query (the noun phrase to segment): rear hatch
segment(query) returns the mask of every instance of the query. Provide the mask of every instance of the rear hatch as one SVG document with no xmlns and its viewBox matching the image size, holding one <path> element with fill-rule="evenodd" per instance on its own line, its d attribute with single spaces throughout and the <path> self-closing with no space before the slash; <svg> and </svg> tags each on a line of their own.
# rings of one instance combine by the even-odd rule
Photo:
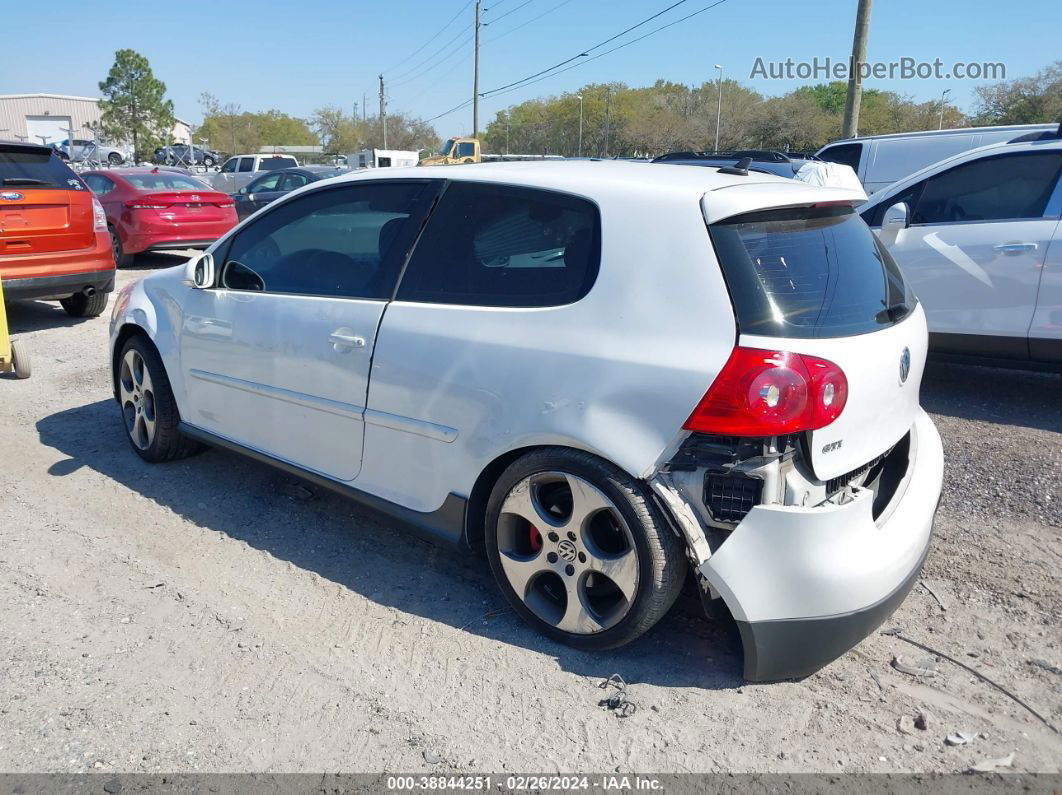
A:
<svg viewBox="0 0 1062 795">
<path fill-rule="evenodd" d="M 216 223 L 231 219 L 234 201 L 228 194 L 217 191 L 194 177 L 174 172 L 155 170 L 146 173 L 126 175 L 126 180 L 139 192 L 137 197 L 126 202 L 127 207 L 137 213 L 138 217 L 148 222 L 157 224 Z"/>
<path fill-rule="evenodd" d="M 25 255 L 86 249 L 95 245 L 92 200 L 92 195 L 80 180 L 55 154 L 50 148 L 28 145 L 0 143 L 0 255 Z"/>
<path fill-rule="evenodd" d="M 730 292 L 739 331 L 738 346 L 802 354 L 828 360 L 842 369 L 848 386 L 846 404 L 837 419 L 806 434 L 806 457 L 817 479 L 826 480 L 850 473 L 885 453 L 909 431 L 919 410 L 919 388 L 926 355 L 927 334 L 924 316 L 895 263 L 853 209 L 853 201 L 832 199 L 816 190 L 808 204 L 753 211 L 715 219 L 709 211 L 710 193 L 703 204 L 713 244 Z"/>
</svg>

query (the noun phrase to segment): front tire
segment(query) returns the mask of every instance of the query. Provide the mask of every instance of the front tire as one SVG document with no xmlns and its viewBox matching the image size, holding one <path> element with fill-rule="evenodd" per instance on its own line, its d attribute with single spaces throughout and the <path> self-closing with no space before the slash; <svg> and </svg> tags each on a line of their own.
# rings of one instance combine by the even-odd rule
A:
<svg viewBox="0 0 1062 795">
<path fill-rule="evenodd" d="M 683 547 L 644 485 L 613 465 L 588 453 L 562 448 L 544 448 L 521 457 L 504 471 L 491 493 L 486 512 L 485 543 L 490 566 L 501 591 L 515 611 L 530 625 L 549 637 L 581 649 L 600 650 L 623 646 L 648 630 L 670 609 L 681 589 L 687 568 Z"/>
<path fill-rule="evenodd" d="M 87 318 L 99 316 L 105 311 L 108 301 L 108 294 L 97 292 L 88 297 L 83 293 L 78 293 L 60 300 L 61 305 L 68 315 L 78 318 Z"/>
<path fill-rule="evenodd" d="M 125 254 L 118 230 L 112 226 L 108 228 L 111 241 L 113 258 L 114 259 L 116 268 L 123 268 L 130 267 L 133 263 L 135 258 L 134 254 Z"/>
<path fill-rule="evenodd" d="M 143 459 L 152 463 L 169 461 L 188 456 L 200 449 L 200 445 L 184 436 L 178 429 L 180 417 L 164 365 L 157 351 L 146 337 L 138 335 L 130 338 L 123 347 L 117 362 L 115 376 L 122 418 L 127 437 L 134 451 Z"/>
<path fill-rule="evenodd" d="M 215 159 L 211 156 L 205 156 L 203 160 L 203 165 L 208 168 L 213 168 L 216 164 Z"/>
<path fill-rule="evenodd" d="M 112 166 L 119 166 L 124 162 L 122 157 L 119 153 L 115 152 L 110 152 L 107 157 L 108 163 Z"/>
</svg>

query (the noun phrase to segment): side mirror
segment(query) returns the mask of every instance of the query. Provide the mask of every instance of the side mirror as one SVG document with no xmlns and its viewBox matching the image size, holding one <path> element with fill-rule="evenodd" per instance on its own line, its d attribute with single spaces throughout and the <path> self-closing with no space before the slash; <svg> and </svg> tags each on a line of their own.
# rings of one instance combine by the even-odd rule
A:
<svg viewBox="0 0 1062 795">
<path fill-rule="evenodd" d="M 885 212 L 882 221 L 880 236 L 881 240 L 887 245 L 894 243 L 900 231 L 906 229 L 909 224 L 909 210 L 906 202 L 899 202 L 889 207 Z"/>
<path fill-rule="evenodd" d="M 215 279 L 215 267 L 213 258 L 210 253 L 204 253 L 186 262 L 184 278 L 185 283 L 197 289 L 212 287 Z"/>
</svg>

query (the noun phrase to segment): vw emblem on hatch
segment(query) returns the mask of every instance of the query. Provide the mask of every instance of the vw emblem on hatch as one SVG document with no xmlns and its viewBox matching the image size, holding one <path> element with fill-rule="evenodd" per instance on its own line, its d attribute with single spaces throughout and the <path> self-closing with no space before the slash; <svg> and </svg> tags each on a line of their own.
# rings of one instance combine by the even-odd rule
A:
<svg viewBox="0 0 1062 795">
<path fill-rule="evenodd" d="M 909 375 L 911 362 L 911 358 L 909 349 L 905 347 L 901 354 L 899 362 L 899 369 L 900 383 L 904 385 Z"/>
<path fill-rule="evenodd" d="M 573 562 L 577 556 L 577 551 L 574 543 L 567 539 L 560 542 L 557 548 L 560 557 L 567 562 Z"/>
<path fill-rule="evenodd" d="M 11 201 L 15 201 L 20 200 L 24 198 L 24 194 L 17 192 L 2 192 L 0 195 L 0 199 Z"/>
</svg>

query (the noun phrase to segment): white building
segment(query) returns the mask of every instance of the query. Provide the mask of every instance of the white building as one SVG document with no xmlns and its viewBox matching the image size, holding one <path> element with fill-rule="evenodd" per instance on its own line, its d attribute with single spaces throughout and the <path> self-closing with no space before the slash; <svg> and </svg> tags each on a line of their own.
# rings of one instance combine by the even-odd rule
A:
<svg viewBox="0 0 1062 795">
<path fill-rule="evenodd" d="M 73 139 L 93 139 L 92 127 L 98 125 L 100 119 L 99 98 L 40 93 L 0 95 L 0 140 L 26 141 L 32 143 L 53 143 L 65 140 L 73 129 Z M 191 138 L 191 126 L 188 122 L 178 119 L 171 134 L 173 140 L 164 142 L 189 143 Z"/>
</svg>

